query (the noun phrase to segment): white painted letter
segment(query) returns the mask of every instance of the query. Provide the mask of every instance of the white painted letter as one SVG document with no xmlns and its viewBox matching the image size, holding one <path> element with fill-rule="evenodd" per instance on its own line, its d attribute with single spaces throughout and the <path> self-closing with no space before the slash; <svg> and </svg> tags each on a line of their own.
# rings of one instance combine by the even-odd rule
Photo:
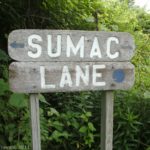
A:
<svg viewBox="0 0 150 150">
<path fill-rule="evenodd" d="M 75 56 L 80 49 L 80 57 L 83 58 L 84 56 L 84 36 L 81 36 L 81 37 L 76 47 L 74 45 L 72 42 L 72 41 L 69 35 L 67 35 L 67 57 L 70 57 L 71 53 L 70 55 L 72 49 L 73 52 Z"/>
<path fill-rule="evenodd" d="M 100 79 L 102 77 L 102 73 L 97 73 L 98 68 L 99 69 L 103 69 L 107 67 L 104 65 L 93 65 L 93 85 L 96 86 L 104 86 L 107 84 L 104 82 L 98 82 L 95 80 L 99 77 Z"/>
<path fill-rule="evenodd" d="M 101 58 L 102 58 L 101 49 L 100 51 L 99 43 L 97 37 L 95 37 L 93 43 L 90 55 L 91 59 L 92 58 L 95 56 Z"/>
<path fill-rule="evenodd" d="M 56 52 L 54 51 L 53 53 L 52 46 L 52 36 L 51 35 L 47 35 L 48 45 L 48 55 L 51 57 L 59 57 L 61 54 L 61 35 L 58 35 L 57 38 L 57 48 Z"/>
<path fill-rule="evenodd" d="M 113 41 L 117 43 L 115 44 L 119 44 L 119 40 L 115 37 L 109 37 L 107 41 L 107 54 L 110 59 L 113 59 L 118 57 L 119 56 L 119 52 L 115 52 L 114 54 L 111 54 L 110 50 L 111 46 L 111 42 Z"/>
<path fill-rule="evenodd" d="M 38 35 L 35 34 L 28 37 L 28 45 L 32 47 L 32 48 L 36 48 L 36 53 L 31 51 L 28 51 L 28 56 L 32 58 L 36 58 L 40 57 L 40 56 L 42 52 L 42 47 L 38 44 L 33 43 L 33 40 L 35 40 L 39 42 L 43 41 L 42 40 L 42 38 Z"/>
<path fill-rule="evenodd" d="M 80 79 L 81 77 L 83 81 L 86 86 L 89 84 L 89 66 L 87 66 L 89 65 L 85 66 L 85 73 L 83 73 L 82 68 L 81 70 L 80 66 L 77 65 L 76 68 L 76 86 L 79 86 L 80 84 Z"/>
<path fill-rule="evenodd" d="M 46 86 L 45 75 L 45 67 L 44 66 L 40 66 L 40 70 L 41 80 L 41 88 L 44 89 L 55 88 L 55 85 L 53 84 L 47 84 Z"/>
<path fill-rule="evenodd" d="M 64 66 L 62 72 L 61 80 L 60 83 L 60 87 L 64 87 L 65 84 L 68 84 L 69 87 L 72 87 L 72 83 L 71 76 L 69 72 L 69 70 L 67 66 Z"/>
</svg>

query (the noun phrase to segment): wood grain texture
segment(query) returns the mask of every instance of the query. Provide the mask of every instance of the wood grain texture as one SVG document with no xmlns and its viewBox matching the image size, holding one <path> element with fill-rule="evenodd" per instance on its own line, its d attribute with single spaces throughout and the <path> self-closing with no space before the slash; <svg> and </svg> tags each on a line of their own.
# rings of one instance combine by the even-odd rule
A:
<svg viewBox="0 0 150 150">
<path fill-rule="evenodd" d="M 71 61 L 78 61 L 76 62 L 83 61 L 94 61 L 92 62 L 99 61 L 127 61 L 131 59 L 134 53 L 134 41 L 132 37 L 129 33 L 117 32 L 109 32 L 95 31 L 91 31 L 59 30 L 16 30 L 12 32 L 11 32 L 8 39 L 8 51 L 11 58 L 18 61 Z M 79 41 L 81 36 L 84 36 L 84 58 L 79 57 L 79 53 L 78 52 L 75 56 L 72 52 L 70 57 L 66 57 L 67 43 L 67 36 L 68 34 L 71 38 L 73 42 L 74 46 L 76 46 Z M 36 49 L 28 45 L 28 36 L 35 34 L 39 35 L 42 39 L 42 41 L 32 41 L 36 44 L 39 44 L 42 48 L 42 53 L 40 57 L 36 58 L 32 58 L 28 56 L 28 51 L 35 53 L 36 53 Z M 53 58 L 48 55 L 47 49 L 48 42 L 47 35 L 52 35 L 52 49 L 55 50 L 57 49 L 57 35 L 61 35 L 61 54 L 59 57 Z M 118 57 L 114 59 L 110 59 L 107 55 L 106 51 L 107 47 L 107 39 L 110 37 L 114 37 L 118 39 L 119 41 L 119 45 L 114 42 L 111 43 L 111 53 L 114 54 L 115 52 L 119 52 L 119 57 Z M 90 56 L 91 50 L 93 43 L 94 37 L 97 37 L 102 57 L 103 58 L 97 58 L 99 57 L 95 56 L 91 58 Z"/>
<path fill-rule="evenodd" d="M 31 120 L 32 136 L 32 150 L 41 150 L 41 145 L 40 130 L 40 120 L 39 107 L 39 103 L 38 94 L 30 94 L 30 112 Z"/>
<path fill-rule="evenodd" d="M 113 148 L 113 117 L 114 101 L 114 96 L 113 91 L 105 91 L 107 92 L 103 93 L 103 98 L 101 102 L 101 150 L 112 150 Z"/>
<path fill-rule="evenodd" d="M 125 90 L 131 88 L 134 82 L 134 67 L 131 63 L 127 62 L 118 62 L 120 63 L 114 62 L 81 62 L 83 63 L 75 62 L 69 62 L 71 63 L 63 62 L 35 62 L 37 63 L 31 62 L 15 62 L 10 65 L 9 70 L 9 77 L 10 87 L 12 91 L 22 93 L 39 93 L 58 92 L 77 91 L 98 90 Z M 76 69 L 75 71 L 76 66 L 78 66 L 83 70 L 81 71 L 85 72 L 85 66 L 89 66 L 89 80 L 88 85 L 84 85 L 86 84 L 81 80 L 80 86 L 76 86 Z M 69 71 L 72 82 L 72 86 L 66 85 L 62 88 L 61 86 L 60 88 L 60 82 L 62 75 L 64 72 L 62 74 L 62 68 L 63 70 L 64 66 L 67 66 Z M 103 81 L 107 84 L 104 86 L 97 86 L 93 85 L 93 78 L 94 78 L 92 70 L 94 65 L 105 65 L 105 68 L 97 70 L 97 73 L 101 73 L 102 77 L 98 78 L 97 77 L 97 82 L 103 82 Z M 41 81 L 40 66 L 44 67 L 45 69 L 45 80 L 46 84 L 53 84 L 57 87 L 54 88 L 50 88 L 46 89 L 41 88 Z"/>
</svg>

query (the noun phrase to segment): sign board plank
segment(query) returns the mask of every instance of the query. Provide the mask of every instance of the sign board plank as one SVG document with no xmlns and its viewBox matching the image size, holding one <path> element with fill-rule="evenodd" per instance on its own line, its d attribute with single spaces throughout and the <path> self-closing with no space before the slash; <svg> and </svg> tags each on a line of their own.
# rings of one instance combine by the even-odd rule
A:
<svg viewBox="0 0 150 150">
<path fill-rule="evenodd" d="M 18 61 L 42 61 L 46 62 L 53 61 L 74 61 L 78 62 L 88 61 L 97 62 L 95 61 L 101 62 L 105 61 L 106 62 L 128 61 L 132 58 L 134 51 L 134 42 L 132 37 L 129 33 L 119 32 L 112 32 L 92 31 L 58 30 L 16 30 L 11 32 L 8 39 L 8 51 L 11 58 Z"/>
<path fill-rule="evenodd" d="M 133 86 L 134 80 L 134 66 L 129 62 L 79 62 L 69 62 L 71 63 L 63 62 L 35 62 L 37 63 L 31 62 L 15 62 L 10 65 L 9 70 L 9 77 L 10 87 L 12 91 L 22 93 L 36 93 L 41 92 L 39 93 L 50 92 L 60 92 L 75 91 L 98 90 L 125 90 Z"/>
</svg>

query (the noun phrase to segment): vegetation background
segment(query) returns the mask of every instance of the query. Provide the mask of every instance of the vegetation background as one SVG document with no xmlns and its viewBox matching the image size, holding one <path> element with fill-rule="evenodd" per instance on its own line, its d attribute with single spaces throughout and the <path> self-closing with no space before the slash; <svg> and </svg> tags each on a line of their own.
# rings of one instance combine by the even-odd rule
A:
<svg viewBox="0 0 150 150">
<path fill-rule="evenodd" d="M 21 146 L 29 146 L 31 150 L 31 142 L 30 119 L 28 103 L 28 95 L 12 93 L 9 89 L 8 80 L 8 67 L 11 61 L 7 53 L 7 41 L 8 35 L 12 30 L 19 29 L 58 29 L 91 30 L 126 32 L 131 33 L 134 37 L 136 45 L 136 51 L 132 61 L 136 68 L 136 78 L 134 87 L 128 91 L 115 91 L 114 128 L 114 150 L 150 150 L 150 15 L 143 10 L 134 6 L 133 5 L 133 0 L 17 0 L 0 0 L 0 149 L 3 146 L 16 146 L 16 149 L 21 149 Z M 42 150 L 46 150 L 50 149 L 55 150 L 96 150 L 100 149 L 100 103 L 103 92 L 99 92 L 59 93 L 47 94 L 43 95 L 39 94 L 40 102 L 41 128 L 42 146 Z"/>
</svg>

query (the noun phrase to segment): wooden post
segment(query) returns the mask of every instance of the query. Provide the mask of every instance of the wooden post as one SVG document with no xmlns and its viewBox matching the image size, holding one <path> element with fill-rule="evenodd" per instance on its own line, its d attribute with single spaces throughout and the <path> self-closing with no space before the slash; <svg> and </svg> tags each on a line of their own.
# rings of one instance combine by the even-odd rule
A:
<svg viewBox="0 0 150 150">
<path fill-rule="evenodd" d="M 30 108 L 31 120 L 32 136 L 32 150 L 41 150 L 41 146 L 40 131 L 40 124 L 39 109 L 39 103 L 38 94 L 30 94 Z"/>
<path fill-rule="evenodd" d="M 113 148 L 113 112 L 114 98 L 113 91 L 106 91 L 104 94 L 104 99 L 102 99 L 101 104 L 101 150 L 112 150 Z"/>
</svg>

